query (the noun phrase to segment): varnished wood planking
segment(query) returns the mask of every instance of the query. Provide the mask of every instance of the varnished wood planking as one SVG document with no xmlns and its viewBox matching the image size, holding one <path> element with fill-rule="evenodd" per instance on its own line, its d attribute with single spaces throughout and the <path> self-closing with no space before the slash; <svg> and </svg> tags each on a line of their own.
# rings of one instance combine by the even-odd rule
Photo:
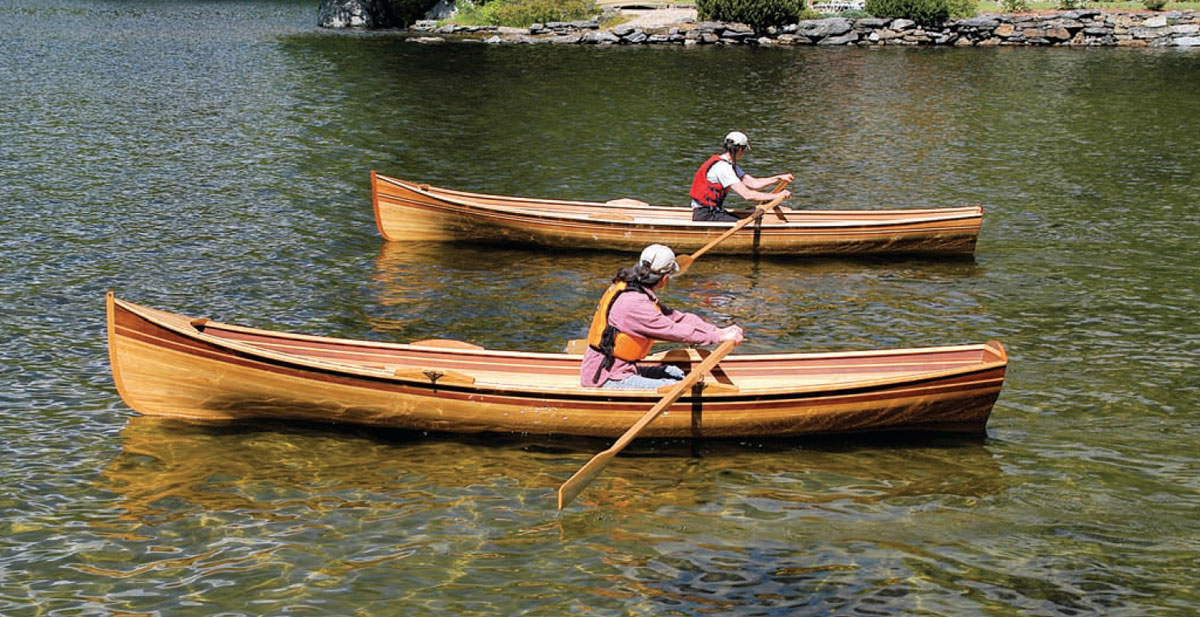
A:
<svg viewBox="0 0 1200 617">
<path fill-rule="evenodd" d="M 136 410 L 149 415 L 216 419 L 271 418 L 354 423 L 440 431 L 492 431 L 605 436 L 618 436 L 656 401 L 657 392 L 583 389 L 577 385 L 578 356 L 403 345 L 278 333 L 205 321 L 198 329 L 189 318 L 117 300 L 109 295 L 110 350 L 114 375 L 123 399 Z M 721 364 L 734 388 L 683 398 L 647 429 L 646 437 L 734 437 L 899 429 L 983 431 L 1003 381 L 1006 363 L 1002 345 L 994 344 L 943 348 L 728 357 Z M 877 367 L 852 378 L 855 361 Z M 807 360 L 824 366 L 818 369 L 802 369 Z M 813 378 L 824 370 L 825 384 Z M 345 352 L 331 361 L 329 354 Z"/>
<path fill-rule="evenodd" d="M 692 222 L 687 207 L 622 206 L 600 203 L 493 196 L 414 184 L 372 172 L 373 200 L 378 228 L 388 240 L 460 240 L 533 244 L 555 247 L 638 251 L 653 242 L 668 244 L 680 253 L 698 249 L 727 229 L 729 224 Z M 886 210 L 809 210 L 788 212 L 788 223 L 770 221 L 753 226 L 757 231 L 736 234 L 712 249 L 713 253 L 740 254 L 791 254 L 798 255 L 888 253 L 923 254 L 973 254 L 984 212 L 978 205 L 958 208 Z"/>
</svg>

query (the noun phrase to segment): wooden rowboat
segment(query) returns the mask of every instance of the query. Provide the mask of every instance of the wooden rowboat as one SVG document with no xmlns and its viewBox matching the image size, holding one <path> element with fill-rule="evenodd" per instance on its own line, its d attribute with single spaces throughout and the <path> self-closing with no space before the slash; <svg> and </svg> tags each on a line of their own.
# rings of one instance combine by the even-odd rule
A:
<svg viewBox="0 0 1200 617">
<path fill-rule="evenodd" d="M 393 178 L 371 171 L 375 217 L 380 234 L 389 241 L 461 241 L 505 243 L 575 249 L 599 249 L 638 252 L 651 243 L 667 244 L 679 255 L 697 250 L 729 228 L 732 223 L 692 222 L 690 208 L 650 206 L 630 199 L 604 203 L 507 197 L 444 189 Z M 774 212 L 713 248 L 712 253 L 780 255 L 920 254 L 973 254 L 982 223 L 983 209 L 980 205 L 948 208 L 876 210 L 785 210 L 786 223 Z"/>
<path fill-rule="evenodd" d="M 431 340 L 407 344 L 360 341 L 275 332 L 190 318 L 116 299 L 110 291 L 107 298 L 109 355 L 116 386 L 125 403 L 142 414 L 201 420 L 280 419 L 360 424 L 446 432 L 511 432 L 531 434 L 612 437 L 619 436 L 663 396 L 658 392 L 586 389 L 579 386 L 580 355 L 490 350 L 458 341 Z M 1004 346 L 995 341 L 984 344 L 881 351 L 727 356 L 700 387 L 683 397 L 643 431 L 645 437 L 727 438 L 884 430 L 983 432 L 1003 383 L 1007 362 Z M 651 356 L 650 362 L 674 362 L 686 371 L 701 361 L 704 351 L 676 349 Z"/>
</svg>

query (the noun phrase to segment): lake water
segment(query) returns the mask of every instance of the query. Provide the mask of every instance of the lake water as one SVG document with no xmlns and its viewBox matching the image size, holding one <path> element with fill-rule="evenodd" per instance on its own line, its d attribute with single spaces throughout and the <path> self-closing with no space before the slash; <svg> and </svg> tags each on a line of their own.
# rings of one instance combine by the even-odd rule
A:
<svg viewBox="0 0 1200 617">
<path fill-rule="evenodd" d="M 317 30 L 315 2 L 0 0 L 0 336 L 0 615 L 1196 615 L 1200 544 L 1200 326 L 1200 215 L 1200 56 L 1195 51 L 1100 49 L 737 49 L 421 46 L 392 35 Z M 368 170 L 449 187 L 505 194 L 601 200 L 625 196 L 682 205 L 693 170 L 734 127 L 751 135 L 746 167 L 752 174 L 796 173 L 794 207 L 883 208 L 984 203 L 987 214 L 975 259 L 761 259 L 707 256 L 667 290 L 667 304 L 747 328 L 747 352 L 860 349 L 1003 341 L 1011 353 L 1009 375 L 984 438 L 820 438 L 779 441 L 634 443 L 562 516 L 555 511 L 554 489 L 608 442 L 504 436 L 457 437 L 286 424 L 199 427 L 138 417 L 116 395 L 106 356 L 103 292 L 164 309 L 265 328 L 390 341 L 449 336 L 497 348 L 553 351 L 583 334 L 597 296 L 628 255 L 382 242 L 371 219 Z"/>
</svg>

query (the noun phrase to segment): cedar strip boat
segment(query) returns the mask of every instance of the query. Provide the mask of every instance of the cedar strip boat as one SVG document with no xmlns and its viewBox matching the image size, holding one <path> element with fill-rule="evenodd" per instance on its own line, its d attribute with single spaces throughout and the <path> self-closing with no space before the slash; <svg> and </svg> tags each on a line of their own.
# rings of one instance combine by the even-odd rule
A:
<svg viewBox="0 0 1200 617">
<path fill-rule="evenodd" d="M 390 177 L 371 171 L 374 211 L 379 232 L 389 241 L 466 241 L 533 245 L 573 249 L 596 249 L 638 252 L 651 243 L 667 244 L 679 255 L 699 249 L 728 229 L 732 223 L 691 221 L 691 208 L 652 206 L 626 199 L 604 203 L 507 197 L 444 189 Z M 975 205 L 950 208 L 874 210 L 786 210 L 786 223 L 770 211 L 744 232 L 739 232 L 712 249 L 712 253 L 776 255 L 929 254 L 954 255 L 973 254 L 983 218 L 983 207 Z"/>
<path fill-rule="evenodd" d="M 116 386 L 125 403 L 142 414 L 200 420 L 279 419 L 358 424 L 444 432 L 509 432 L 543 435 L 618 437 L 661 398 L 660 392 L 587 389 L 579 386 L 580 355 L 491 350 L 457 341 L 434 340 L 405 344 L 362 341 L 275 332 L 186 317 L 117 299 L 109 292 L 107 299 L 109 356 Z M 703 389 L 693 389 L 644 430 L 641 436 L 667 438 L 739 438 L 886 430 L 983 432 L 1004 380 L 1008 355 L 996 341 L 983 344 L 880 351 L 727 356 L 707 378 Z M 697 350 L 675 349 L 650 356 L 648 362 L 671 362 L 688 371 L 706 355 Z"/>
</svg>

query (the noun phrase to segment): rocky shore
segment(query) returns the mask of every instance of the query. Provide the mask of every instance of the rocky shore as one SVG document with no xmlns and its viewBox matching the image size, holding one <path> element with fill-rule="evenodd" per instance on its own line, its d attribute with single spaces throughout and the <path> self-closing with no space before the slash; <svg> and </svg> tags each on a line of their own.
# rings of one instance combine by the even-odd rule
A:
<svg viewBox="0 0 1200 617">
<path fill-rule="evenodd" d="M 410 31 L 415 35 L 408 40 L 418 43 L 443 43 L 451 40 L 495 44 L 656 45 L 855 46 L 965 46 L 1200 47 L 1200 15 L 1195 11 L 1154 12 L 1128 11 L 1068 10 L 1045 14 L 985 14 L 965 19 L 952 20 L 936 27 L 922 27 L 909 20 L 873 18 L 854 19 L 838 17 L 805 21 L 759 32 L 744 24 L 689 21 L 653 27 L 626 25 L 600 29 L 598 20 L 536 24 L 529 28 L 441 25 L 434 22 L 418 22 Z"/>
</svg>

